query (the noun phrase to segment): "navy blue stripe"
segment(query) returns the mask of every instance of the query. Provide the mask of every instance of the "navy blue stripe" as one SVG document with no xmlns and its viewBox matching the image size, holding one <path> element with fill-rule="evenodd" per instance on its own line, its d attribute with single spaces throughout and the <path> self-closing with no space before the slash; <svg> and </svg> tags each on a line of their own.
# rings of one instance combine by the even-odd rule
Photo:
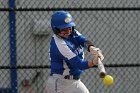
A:
<svg viewBox="0 0 140 93">
<path fill-rule="evenodd" d="M 9 23 L 10 37 L 10 63 L 11 67 L 16 67 L 17 60 L 16 59 L 16 16 L 15 11 L 9 11 Z M 11 82 L 11 91 L 12 89 L 11 93 L 17 93 L 17 69 L 12 69 L 10 70 Z M 15 7 L 15 0 L 9 0 L 9 7 L 10 9 L 14 9 Z"/>
<path fill-rule="evenodd" d="M 55 84 L 55 92 L 57 93 L 57 84 L 59 79 L 60 78 L 56 79 Z"/>
</svg>

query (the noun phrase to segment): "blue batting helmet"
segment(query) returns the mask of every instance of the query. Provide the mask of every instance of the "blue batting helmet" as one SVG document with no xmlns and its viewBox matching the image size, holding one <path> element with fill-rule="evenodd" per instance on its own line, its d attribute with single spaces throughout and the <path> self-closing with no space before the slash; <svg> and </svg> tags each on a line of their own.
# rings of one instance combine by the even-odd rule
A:
<svg viewBox="0 0 140 93">
<path fill-rule="evenodd" d="M 55 12 L 52 16 L 51 21 L 51 26 L 54 33 L 56 33 L 57 29 L 62 29 L 70 27 L 72 27 L 76 26 L 74 22 L 73 18 L 69 12 L 63 11 L 59 11 Z"/>
</svg>

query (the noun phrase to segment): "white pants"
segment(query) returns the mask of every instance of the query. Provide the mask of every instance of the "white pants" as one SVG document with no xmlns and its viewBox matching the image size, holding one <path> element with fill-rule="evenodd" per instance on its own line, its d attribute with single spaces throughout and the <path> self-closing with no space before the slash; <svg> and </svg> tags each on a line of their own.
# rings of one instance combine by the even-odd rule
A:
<svg viewBox="0 0 140 93">
<path fill-rule="evenodd" d="M 58 75 L 56 74 L 54 75 L 49 77 L 48 81 L 47 82 L 47 93 L 89 93 L 88 89 L 86 87 L 81 81 L 82 80 L 75 80 L 63 79 L 62 75 Z"/>
</svg>

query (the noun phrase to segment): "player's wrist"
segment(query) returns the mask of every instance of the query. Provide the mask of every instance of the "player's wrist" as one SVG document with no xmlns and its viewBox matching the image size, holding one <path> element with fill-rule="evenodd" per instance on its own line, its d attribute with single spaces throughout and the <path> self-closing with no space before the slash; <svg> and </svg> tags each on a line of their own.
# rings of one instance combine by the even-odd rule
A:
<svg viewBox="0 0 140 93">
<path fill-rule="evenodd" d="M 89 45 L 89 48 L 90 52 L 95 49 L 96 49 L 96 47 L 91 45 L 90 47 Z"/>
<path fill-rule="evenodd" d="M 88 46 L 87 48 L 89 53 L 91 50 L 92 47 L 93 49 L 94 45 L 88 45 Z"/>
<path fill-rule="evenodd" d="M 96 59 L 92 60 L 88 60 L 88 66 L 91 67 L 92 67 L 98 64 L 98 60 Z"/>
</svg>

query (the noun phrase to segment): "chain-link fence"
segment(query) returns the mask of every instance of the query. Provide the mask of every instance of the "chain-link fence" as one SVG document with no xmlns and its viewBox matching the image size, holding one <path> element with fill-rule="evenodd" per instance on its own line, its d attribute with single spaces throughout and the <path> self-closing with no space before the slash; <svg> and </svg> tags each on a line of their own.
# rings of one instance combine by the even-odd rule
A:
<svg viewBox="0 0 140 93">
<path fill-rule="evenodd" d="M 140 47 L 139 49 L 140 43 L 140 10 L 139 6 L 140 2 L 139 0 L 0 0 L 0 63 L 0 93 L 46 93 L 46 82 L 50 72 L 49 65 L 49 44 L 51 35 L 50 20 L 51 16 L 55 10 L 66 10 L 70 12 L 75 19 L 76 27 L 81 33 L 93 41 L 94 44 L 102 50 L 105 57 L 104 62 L 106 67 L 106 71 L 114 77 L 114 84 L 109 87 L 103 85 L 102 81 L 99 77 L 99 72 L 96 67 L 85 71 L 85 72 L 81 77 L 81 79 L 85 84 L 91 93 L 125 93 L 123 92 L 132 93 L 139 93 L 140 91 L 139 87 L 140 75 L 139 76 L 140 68 Z M 86 59 L 91 59 L 90 53 L 86 52 Z"/>
</svg>

